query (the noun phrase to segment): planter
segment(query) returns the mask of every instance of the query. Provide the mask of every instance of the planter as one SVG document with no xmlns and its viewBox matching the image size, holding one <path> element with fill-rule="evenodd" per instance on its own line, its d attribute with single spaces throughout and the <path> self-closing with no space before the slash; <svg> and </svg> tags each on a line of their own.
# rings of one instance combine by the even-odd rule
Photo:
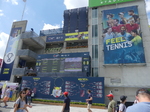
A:
<svg viewBox="0 0 150 112">
<path fill-rule="evenodd" d="M 33 103 L 40 104 L 54 105 L 62 106 L 64 104 L 62 103 L 57 103 L 45 102 L 37 101 L 33 101 Z M 78 107 L 87 108 L 87 105 L 74 104 L 70 104 L 71 107 Z M 101 109 L 106 109 L 106 107 L 100 106 L 92 106 L 92 108 Z"/>
</svg>

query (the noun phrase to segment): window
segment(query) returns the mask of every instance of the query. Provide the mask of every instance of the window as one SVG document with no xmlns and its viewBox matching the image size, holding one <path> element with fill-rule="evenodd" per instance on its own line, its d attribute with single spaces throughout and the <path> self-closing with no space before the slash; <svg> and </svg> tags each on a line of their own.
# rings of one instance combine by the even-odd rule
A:
<svg viewBox="0 0 150 112">
<path fill-rule="evenodd" d="M 92 56 L 93 60 L 94 58 L 98 58 L 98 45 L 92 45 Z"/>
<path fill-rule="evenodd" d="M 98 13 L 97 12 L 97 8 L 93 8 L 92 11 L 92 18 L 97 18 Z"/>
<path fill-rule="evenodd" d="M 98 26 L 96 25 L 92 25 L 92 38 L 97 37 L 98 37 Z"/>
<path fill-rule="evenodd" d="M 98 77 L 98 68 L 92 68 L 92 76 L 94 77 Z"/>
</svg>

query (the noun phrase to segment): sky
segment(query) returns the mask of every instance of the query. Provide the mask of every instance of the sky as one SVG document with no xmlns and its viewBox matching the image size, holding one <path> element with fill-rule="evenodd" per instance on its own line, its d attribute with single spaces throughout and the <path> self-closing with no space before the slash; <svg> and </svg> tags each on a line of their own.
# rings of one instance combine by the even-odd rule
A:
<svg viewBox="0 0 150 112">
<path fill-rule="evenodd" d="M 22 16 L 23 11 L 25 4 L 26 3 L 25 12 L 24 10 L 23 20 L 28 20 L 26 31 L 30 31 L 31 28 L 33 28 L 36 33 L 39 34 L 40 30 L 52 29 L 62 27 L 63 25 L 63 14 L 64 10 L 82 7 L 88 6 L 88 0 L 26 0 L 26 2 L 22 1 L 24 0 L 0 0 L 0 58 L 3 58 L 6 47 L 10 32 L 12 24 L 15 21 L 20 21 Z M 150 6 L 150 0 L 145 0 L 146 2 L 147 7 L 146 8 L 147 14 L 149 21 L 149 25 L 150 23 Z"/>
</svg>

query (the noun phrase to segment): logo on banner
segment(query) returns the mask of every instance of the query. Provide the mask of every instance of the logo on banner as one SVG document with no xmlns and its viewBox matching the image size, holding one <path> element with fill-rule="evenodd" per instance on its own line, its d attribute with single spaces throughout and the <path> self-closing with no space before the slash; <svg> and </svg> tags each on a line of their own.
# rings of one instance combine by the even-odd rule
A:
<svg viewBox="0 0 150 112">
<path fill-rule="evenodd" d="M 15 54 L 10 52 L 6 54 L 4 58 L 4 62 L 7 64 L 9 64 L 13 62 L 15 58 Z"/>
</svg>

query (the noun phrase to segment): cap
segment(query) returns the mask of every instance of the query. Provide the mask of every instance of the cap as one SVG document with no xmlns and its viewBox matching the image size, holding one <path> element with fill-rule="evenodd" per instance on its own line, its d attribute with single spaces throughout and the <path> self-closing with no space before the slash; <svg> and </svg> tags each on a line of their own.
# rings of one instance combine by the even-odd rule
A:
<svg viewBox="0 0 150 112">
<path fill-rule="evenodd" d="M 109 94 L 105 96 L 110 97 L 114 98 L 112 97 L 114 97 L 113 94 Z"/>
<path fill-rule="evenodd" d="M 123 96 L 125 95 L 121 96 L 120 95 L 120 100 L 123 101 L 125 101 L 127 97 L 128 96 Z"/>
<path fill-rule="evenodd" d="M 122 12 L 118 13 L 118 15 L 125 15 L 123 14 L 125 13 Z"/>
<path fill-rule="evenodd" d="M 67 95 L 68 95 L 68 92 L 65 92 L 62 94 Z"/>
</svg>

